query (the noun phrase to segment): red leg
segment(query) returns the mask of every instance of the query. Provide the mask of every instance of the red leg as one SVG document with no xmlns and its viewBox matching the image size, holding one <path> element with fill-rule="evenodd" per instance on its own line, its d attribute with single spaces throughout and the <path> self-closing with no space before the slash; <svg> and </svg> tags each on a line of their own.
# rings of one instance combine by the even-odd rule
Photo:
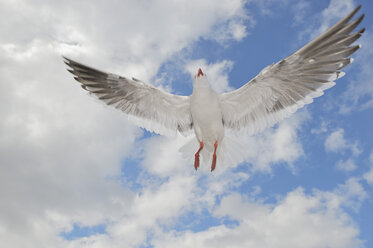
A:
<svg viewBox="0 0 373 248">
<path fill-rule="evenodd" d="M 212 163 L 211 168 L 211 172 L 214 171 L 214 170 L 216 166 L 216 152 L 218 144 L 218 142 L 217 140 L 214 144 L 214 151 Z"/>
<path fill-rule="evenodd" d="M 197 170 L 199 166 L 199 152 L 203 149 L 204 143 L 203 145 L 203 141 L 200 142 L 200 147 L 196 153 L 195 156 L 195 160 L 194 167 L 195 165 L 195 170 Z"/>
</svg>

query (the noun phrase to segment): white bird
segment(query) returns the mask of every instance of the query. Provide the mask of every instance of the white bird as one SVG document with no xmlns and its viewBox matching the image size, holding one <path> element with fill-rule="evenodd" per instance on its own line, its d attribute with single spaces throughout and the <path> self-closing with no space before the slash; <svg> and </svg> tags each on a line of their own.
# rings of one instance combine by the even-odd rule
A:
<svg viewBox="0 0 373 248">
<path fill-rule="evenodd" d="M 215 169 L 218 153 L 224 138 L 224 132 L 226 128 L 234 131 L 245 130 L 250 134 L 257 133 L 289 116 L 304 105 L 312 102 L 313 98 L 321 96 L 324 90 L 335 85 L 334 81 L 345 74 L 340 70 L 353 61 L 349 56 L 359 49 L 361 45 L 350 45 L 361 36 L 365 29 L 351 33 L 364 18 L 364 14 L 350 23 L 350 21 L 362 6 L 358 6 L 355 10 L 326 31 L 291 55 L 280 61 L 265 68 L 254 78 L 240 88 L 231 92 L 220 94 L 216 93 L 209 84 L 206 76 L 200 68 L 194 78 L 193 93 L 189 96 L 183 96 L 171 94 L 156 88 L 137 79 L 124 77 L 95 69 L 64 57 L 66 64 L 70 67 L 69 71 L 75 75 L 75 79 L 82 84 L 83 88 L 96 96 L 107 104 L 112 105 L 138 120 L 141 127 L 161 134 L 165 131 L 178 132 L 185 135 L 194 130 L 195 135 L 201 146 L 195 154 L 194 166 L 197 171 L 200 163 L 199 154 L 204 149 L 212 156 L 211 171 Z"/>
</svg>

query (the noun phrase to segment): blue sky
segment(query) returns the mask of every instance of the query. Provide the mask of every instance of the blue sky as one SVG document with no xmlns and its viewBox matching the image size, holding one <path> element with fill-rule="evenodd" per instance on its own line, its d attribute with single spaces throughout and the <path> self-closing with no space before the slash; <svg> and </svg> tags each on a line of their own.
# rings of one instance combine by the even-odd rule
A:
<svg viewBox="0 0 373 248">
<path fill-rule="evenodd" d="M 0 92 L 2 101 L 0 112 L 0 243 L 7 247 L 291 247 L 323 247 L 344 248 L 373 246 L 373 128 L 373 45 L 373 3 L 369 1 L 338 0 L 324 1 L 291 0 L 157 1 L 12 1 L 2 0 L 0 4 L 0 14 L 8 21 L 0 24 Z M 367 14 L 362 24 L 367 30 L 358 42 L 363 47 L 352 56 L 356 60 L 345 69 L 346 75 L 322 96 L 277 125 L 253 136 L 238 137 L 245 150 L 244 163 L 219 166 L 212 174 L 204 163 L 196 173 L 193 166 L 193 157 L 183 158 L 178 150 L 189 139 L 181 136 L 168 137 L 150 133 L 136 126 L 120 112 L 105 105 L 81 89 L 66 70 L 61 58 L 62 54 L 95 67 L 129 77 L 133 76 L 173 93 L 188 95 L 192 92 L 192 76 L 200 66 L 214 89 L 221 92 L 238 88 L 259 73 L 264 67 L 289 55 L 359 5 L 364 5 L 359 13 Z"/>
</svg>

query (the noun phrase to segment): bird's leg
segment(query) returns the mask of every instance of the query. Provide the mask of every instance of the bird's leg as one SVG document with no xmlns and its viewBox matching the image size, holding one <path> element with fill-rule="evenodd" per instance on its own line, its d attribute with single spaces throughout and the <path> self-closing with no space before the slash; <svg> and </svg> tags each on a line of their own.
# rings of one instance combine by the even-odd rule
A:
<svg viewBox="0 0 373 248">
<path fill-rule="evenodd" d="M 216 165 L 216 152 L 218 144 L 218 142 L 217 140 L 214 144 L 214 151 L 212 163 L 211 168 L 211 172 L 215 169 Z"/>
<path fill-rule="evenodd" d="M 200 146 L 198 150 L 195 155 L 195 161 L 194 165 L 196 171 L 197 170 L 199 166 L 199 153 L 203 148 L 204 145 L 202 140 L 200 143 Z"/>
</svg>

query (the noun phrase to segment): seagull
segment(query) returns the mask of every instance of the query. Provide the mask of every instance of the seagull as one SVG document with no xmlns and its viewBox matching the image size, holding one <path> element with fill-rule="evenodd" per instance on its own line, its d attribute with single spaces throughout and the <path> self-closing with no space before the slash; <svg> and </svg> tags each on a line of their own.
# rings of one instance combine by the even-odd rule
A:
<svg viewBox="0 0 373 248">
<path fill-rule="evenodd" d="M 294 113 L 298 109 L 312 102 L 314 98 L 321 96 L 325 90 L 335 85 L 334 81 L 345 74 L 340 70 L 349 64 L 354 60 L 350 56 L 362 46 L 353 44 L 364 33 L 365 28 L 353 33 L 353 31 L 364 18 L 364 14 L 352 21 L 351 20 L 360 9 L 361 5 L 349 14 L 327 30 L 292 54 L 276 63 L 266 67 L 255 77 L 241 87 L 230 92 L 219 94 L 211 88 L 206 75 L 200 67 L 194 78 L 193 91 L 190 96 L 175 95 L 162 90 L 135 78 L 125 77 L 95 69 L 65 57 L 64 62 L 71 68 L 67 69 L 74 75 L 75 80 L 81 83 L 81 87 L 94 95 L 108 105 L 112 105 L 134 119 L 138 125 L 150 131 L 158 133 L 170 132 L 188 135 L 194 131 L 199 147 L 195 154 L 194 165 L 195 171 L 199 168 L 201 151 L 205 149 L 211 160 L 211 173 L 216 168 L 217 158 L 223 143 L 226 129 L 235 132 L 244 130 L 249 134 L 255 134 L 273 125 Z"/>
</svg>

